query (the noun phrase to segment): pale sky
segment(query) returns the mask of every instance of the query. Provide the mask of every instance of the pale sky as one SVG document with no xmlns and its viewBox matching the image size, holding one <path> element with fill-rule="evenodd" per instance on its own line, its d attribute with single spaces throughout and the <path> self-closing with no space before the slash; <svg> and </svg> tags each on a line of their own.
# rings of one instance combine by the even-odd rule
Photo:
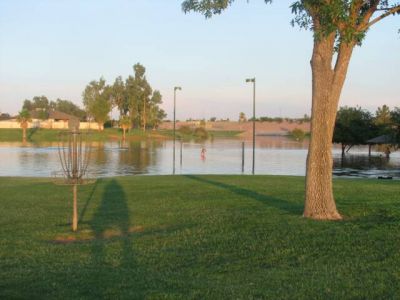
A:
<svg viewBox="0 0 400 300">
<path fill-rule="evenodd" d="M 181 10 L 181 0 L 27 0 L 23 1 L 0 0 L 0 111 L 15 114 L 20 110 L 24 99 L 31 99 L 37 95 L 45 95 L 53 101 L 57 98 L 68 99 L 82 106 L 81 94 L 87 83 L 102 76 L 111 84 L 118 75 L 125 77 L 133 73 L 132 66 L 138 61 L 146 67 L 148 80 L 154 89 L 159 89 L 163 96 L 163 107 L 171 119 L 174 85 L 180 85 L 183 89 L 177 97 L 177 119 L 213 117 L 237 119 L 240 111 L 250 115 L 252 108 L 252 87 L 244 82 L 246 78 L 255 76 L 257 80 L 257 115 L 299 117 L 310 111 L 311 91 L 310 61 L 312 46 L 312 33 L 290 25 L 291 15 L 289 6 L 293 1 L 278 0 L 271 5 L 265 5 L 263 0 L 238 1 L 221 15 L 205 20 L 203 16 L 193 13 L 185 15 Z M 386 18 L 370 30 L 362 47 L 355 50 L 342 96 L 340 105 L 361 106 L 372 111 L 381 105 L 400 106 L 400 33 L 400 16 Z"/>
</svg>

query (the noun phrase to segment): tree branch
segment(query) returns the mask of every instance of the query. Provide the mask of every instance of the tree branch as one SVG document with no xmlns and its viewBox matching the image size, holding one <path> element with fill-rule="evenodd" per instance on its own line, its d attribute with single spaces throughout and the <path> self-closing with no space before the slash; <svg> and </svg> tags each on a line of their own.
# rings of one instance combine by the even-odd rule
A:
<svg viewBox="0 0 400 300">
<path fill-rule="evenodd" d="M 375 0 L 375 2 L 371 4 L 371 5 L 367 11 L 366 11 L 358 28 L 357 28 L 360 32 L 367 29 L 368 28 L 367 25 L 369 21 L 373 14 L 377 11 L 380 0 Z M 366 27 L 365 29 L 363 28 Z"/>
<path fill-rule="evenodd" d="M 361 28 L 362 31 L 366 30 L 373 25 L 383 19 L 392 14 L 394 14 L 400 12 L 400 5 L 397 5 L 386 11 L 386 13 L 384 13 L 377 17 Z"/>
</svg>

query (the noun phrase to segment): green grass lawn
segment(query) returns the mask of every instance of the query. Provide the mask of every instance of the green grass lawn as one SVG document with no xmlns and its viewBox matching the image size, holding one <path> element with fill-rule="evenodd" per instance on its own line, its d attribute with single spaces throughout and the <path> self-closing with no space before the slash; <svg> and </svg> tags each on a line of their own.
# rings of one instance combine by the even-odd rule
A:
<svg viewBox="0 0 400 300">
<path fill-rule="evenodd" d="M 399 181 L 359 180 L 335 180 L 334 185 L 338 207 L 345 219 L 339 222 L 321 222 L 302 218 L 304 177 L 252 176 L 142 176 L 104 179 L 79 188 L 80 229 L 77 234 L 70 233 L 71 201 L 71 187 L 54 185 L 50 179 L 0 178 L 0 299 L 38 298 L 71 299 L 93 298 L 124 299 L 144 298 L 151 299 L 344 299 L 398 299 L 400 292 L 400 187 Z"/>
</svg>

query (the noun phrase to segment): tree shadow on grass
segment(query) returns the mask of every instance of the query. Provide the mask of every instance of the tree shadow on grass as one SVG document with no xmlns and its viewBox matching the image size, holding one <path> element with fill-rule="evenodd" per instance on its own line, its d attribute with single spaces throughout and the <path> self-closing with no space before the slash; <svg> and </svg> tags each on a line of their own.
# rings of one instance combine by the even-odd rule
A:
<svg viewBox="0 0 400 300">
<path fill-rule="evenodd" d="M 273 197 L 268 195 L 262 194 L 253 190 L 247 189 L 236 185 L 232 185 L 218 181 L 212 180 L 201 176 L 189 175 L 185 175 L 185 177 L 204 183 L 212 185 L 229 191 L 233 193 L 244 197 L 253 199 L 258 201 L 266 205 L 280 210 L 286 213 L 294 215 L 301 215 L 303 211 L 303 205 L 302 205 L 285 200 Z"/>
<path fill-rule="evenodd" d="M 81 212 L 79 218 L 79 223 L 81 223 L 82 222 L 85 215 L 87 209 L 89 205 L 93 198 L 93 196 L 96 190 L 98 184 L 101 180 L 102 179 L 97 179 L 94 183 L 89 195 Z"/>
<path fill-rule="evenodd" d="M 91 221 L 91 227 L 95 235 L 95 239 L 91 243 L 91 251 L 92 267 L 90 268 L 92 285 L 89 297 L 100 298 L 112 298 L 116 296 L 115 291 L 127 296 L 139 298 L 143 298 L 144 284 L 145 277 L 142 269 L 138 264 L 135 257 L 133 240 L 133 236 L 129 234 L 130 225 L 131 223 L 127 200 L 124 190 L 116 180 L 111 180 L 106 186 L 100 204 Z M 109 239 L 109 237 L 115 235 L 116 238 Z"/>
</svg>

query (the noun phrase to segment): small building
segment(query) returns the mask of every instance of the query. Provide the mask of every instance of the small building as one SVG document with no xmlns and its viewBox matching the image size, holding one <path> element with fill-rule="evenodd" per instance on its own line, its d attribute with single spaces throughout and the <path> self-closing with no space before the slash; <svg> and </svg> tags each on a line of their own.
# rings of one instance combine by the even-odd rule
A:
<svg viewBox="0 0 400 300">
<path fill-rule="evenodd" d="M 48 112 L 49 113 L 42 111 L 36 110 L 30 112 L 32 120 L 32 127 L 40 128 L 53 129 L 71 129 L 77 126 L 79 127 L 80 122 L 78 118 L 72 115 L 62 112 L 53 110 Z"/>
<path fill-rule="evenodd" d="M 0 121 L 3 121 L 12 119 L 12 117 L 7 113 L 1 113 L 0 116 Z"/>
</svg>

